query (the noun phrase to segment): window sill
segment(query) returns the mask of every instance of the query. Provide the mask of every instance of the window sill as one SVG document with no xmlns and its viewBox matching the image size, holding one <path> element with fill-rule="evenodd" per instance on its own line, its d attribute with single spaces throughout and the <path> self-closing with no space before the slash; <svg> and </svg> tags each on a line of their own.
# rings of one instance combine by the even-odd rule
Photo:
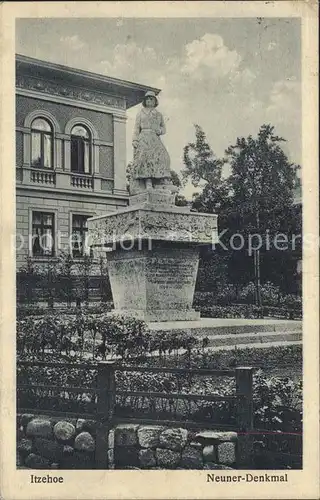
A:
<svg viewBox="0 0 320 500">
<path fill-rule="evenodd" d="M 55 171 L 54 167 L 50 167 L 40 166 L 30 165 L 30 167 L 29 168 L 36 171 L 43 171 L 47 172 L 48 171 L 53 172 Z"/>
</svg>

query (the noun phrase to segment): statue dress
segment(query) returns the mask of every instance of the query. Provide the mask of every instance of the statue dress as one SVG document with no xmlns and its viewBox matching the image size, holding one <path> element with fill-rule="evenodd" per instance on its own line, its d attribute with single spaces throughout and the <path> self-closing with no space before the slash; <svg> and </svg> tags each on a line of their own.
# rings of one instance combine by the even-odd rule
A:
<svg viewBox="0 0 320 500">
<path fill-rule="evenodd" d="M 170 162 L 170 158 L 168 153 L 159 136 L 165 134 L 166 130 L 162 114 L 154 108 L 148 109 L 142 108 L 138 114 L 136 119 L 133 137 L 133 143 L 135 147 L 133 163 L 133 174 L 136 179 L 171 179 Z"/>
</svg>

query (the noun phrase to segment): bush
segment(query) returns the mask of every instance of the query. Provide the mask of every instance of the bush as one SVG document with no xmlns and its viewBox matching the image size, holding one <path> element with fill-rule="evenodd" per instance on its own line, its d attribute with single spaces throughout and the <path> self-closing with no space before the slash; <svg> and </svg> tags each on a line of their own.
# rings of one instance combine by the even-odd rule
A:
<svg viewBox="0 0 320 500">
<path fill-rule="evenodd" d="M 56 312 L 48 312 L 40 318 L 28 317 L 17 321 L 17 350 L 20 357 L 36 359 L 43 358 L 45 354 L 51 353 L 55 361 L 62 354 L 71 360 L 88 359 L 104 359 L 106 355 L 111 353 L 126 358 L 131 356 L 140 355 L 148 351 L 150 337 L 145 323 L 139 320 L 103 314 L 99 315 L 84 313 L 79 309 L 76 315 L 63 315 Z"/>
<path fill-rule="evenodd" d="M 270 430 L 280 430 L 283 432 L 302 432 L 302 381 L 296 382 L 287 377 L 267 377 L 260 371 L 255 375 L 253 389 L 255 413 L 255 427 Z"/>
<path fill-rule="evenodd" d="M 149 354 L 157 352 L 161 355 L 169 354 L 183 349 L 189 355 L 194 347 L 200 344 L 200 340 L 193 336 L 184 332 L 160 334 L 155 333 L 151 335 L 146 325 L 143 321 L 133 318 L 104 314 L 94 314 L 94 308 L 75 309 L 73 315 L 71 310 L 61 313 L 47 309 L 39 316 L 20 316 L 17 322 L 17 349 L 19 357 L 25 359 L 41 359 L 50 354 L 53 360 L 59 359 L 59 356 L 64 355 L 65 359 L 75 360 L 86 359 L 105 359 L 107 355 L 116 356 L 126 360 L 138 357 L 145 359 Z M 32 312 L 41 312 L 32 308 Z M 100 307 L 105 310 L 105 303 Z"/>
<path fill-rule="evenodd" d="M 238 305 L 222 306 L 217 305 L 213 305 L 208 307 L 204 307 L 200 308 L 201 316 L 208 318 L 245 318 L 252 319 L 259 318 L 263 317 L 263 309 L 254 305 L 242 304 Z"/>
<path fill-rule="evenodd" d="M 298 310 L 302 310 L 302 297 L 296 295 L 290 294 L 288 294 L 281 298 L 280 303 L 281 306 L 288 308 L 292 308 Z"/>
<path fill-rule="evenodd" d="M 43 316 L 49 314 L 61 314 L 65 316 L 75 316 L 79 314 L 79 310 L 83 314 L 90 314 L 95 315 L 104 314 L 111 311 L 113 307 L 113 302 L 104 302 L 102 303 L 95 303 L 86 305 L 80 309 L 79 307 L 69 307 L 66 305 L 55 305 L 53 309 L 51 308 L 43 307 L 35 304 L 26 306 L 24 305 L 19 305 L 17 308 L 17 319 L 23 319 L 28 317 L 37 316 Z"/>
<path fill-rule="evenodd" d="M 267 305 L 278 305 L 281 296 L 280 287 L 272 284 L 270 281 L 260 286 L 260 289 L 262 304 Z M 241 289 L 239 293 L 239 301 L 249 304 L 254 304 L 255 300 L 255 283 L 251 282 Z"/>
</svg>

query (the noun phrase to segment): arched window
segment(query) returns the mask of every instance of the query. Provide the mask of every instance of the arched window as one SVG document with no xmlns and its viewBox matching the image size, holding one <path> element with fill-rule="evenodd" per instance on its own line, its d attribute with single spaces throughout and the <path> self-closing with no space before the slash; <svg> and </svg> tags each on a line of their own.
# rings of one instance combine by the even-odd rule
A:
<svg viewBox="0 0 320 500">
<path fill-rule="evenodd" d="M 71 131 L 71 171 L 74 172 L 88 174 L 91 172 L 91 134 L 85 126 L 81 125 L 75 125 Z"/>
<path fill-rule="evenodd" d="M 37 118 L 32 121 L 31 128 L 31 165 L 35 167 L 49 168 L 53 168 L 53 133 L 51 124 L 47 120 L 43 118 Z"/>
</svg>

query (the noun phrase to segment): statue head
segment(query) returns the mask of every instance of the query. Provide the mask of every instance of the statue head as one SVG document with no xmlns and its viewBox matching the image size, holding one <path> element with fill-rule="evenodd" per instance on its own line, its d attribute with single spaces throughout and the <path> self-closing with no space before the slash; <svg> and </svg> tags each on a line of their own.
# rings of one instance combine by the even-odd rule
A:
<svg viewBox="0 0 320 500">
<path fill-rule="evenodd" d="M 158 106 L 158 101 L 155 92 L 151 91 L 147 91 L 143 99 L 142 104 L 145 107 L 152 107 L 154 108 Z"/>
</svg>

